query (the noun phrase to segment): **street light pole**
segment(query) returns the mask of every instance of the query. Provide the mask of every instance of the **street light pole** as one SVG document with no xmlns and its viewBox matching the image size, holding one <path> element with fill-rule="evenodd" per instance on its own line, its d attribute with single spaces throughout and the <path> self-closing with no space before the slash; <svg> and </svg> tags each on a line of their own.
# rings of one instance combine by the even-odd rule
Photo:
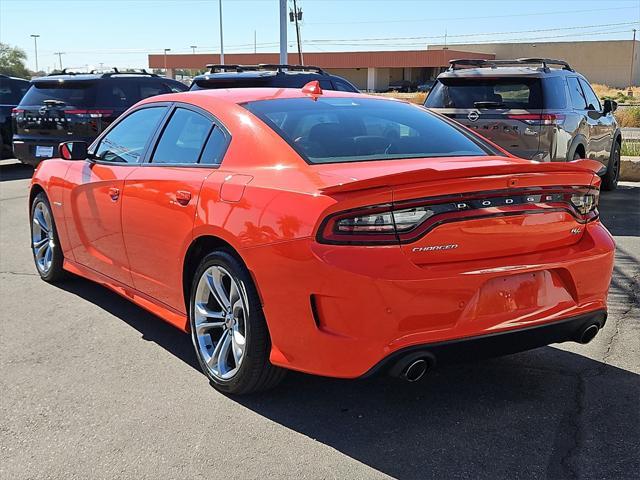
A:
<svg viewBox="0 0 640 480">
<path fill-rule="evenodd" d="M 279 0 L 280 12 L 280 46 L 279 63 L 284 65 L 288 63 L 287 54 L 287 0 Z"/>
<path fill-rule="evenodd" d="M 298 56 L 300 65 L 304 65 L 303 56 L 301 46 L 300 30 L 299 23 L 299 16 L 301 16 L 302 10 L 298 11 L 297 4 L 296 0 L 293 0 L 293 5 L 294 11 L 293 13 L 295 24 L 297 38 Z"/>
<path fill-rule="evenodd" d="M 35 62 L 36 72 L 38 72 L 39 71 L 38 62 L 37 40 L 40 36 L 39 34 L 31 34 L 30 36 L 35 39 L 34 40 L 35 58 Z"/>
<path fill-rule="evenodd" d="M 223 33 L 222 6 L 222 0 L 219 0 L 219 17 L 220 39 L 220 64 L 225 64 L 224 57 Z"/>
</svg>

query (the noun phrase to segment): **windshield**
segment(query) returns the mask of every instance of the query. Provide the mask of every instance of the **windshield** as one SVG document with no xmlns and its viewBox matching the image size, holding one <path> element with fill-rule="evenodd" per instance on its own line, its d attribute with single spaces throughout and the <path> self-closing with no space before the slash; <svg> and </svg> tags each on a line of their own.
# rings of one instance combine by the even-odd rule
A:
<svg viewBox="0 0 640 480">
<path fill-rule="evenodd" d="M 425 106 L 429 108 L 494 109 L 543 109 L 540 80 L 536 78 L 479 78 L 443 78 L 438 81 L 425 101 Z"/>
<path fill-rule="evenodd" d="M 461 129 L 418 106 L 406 103 L 379 99 L 343 98 L 322 98 L 315 100 L 308 98 L 281 99 L 250 102 L 243 105 L 273 129 L 295 149 L 308 163 L 324 163 L 411 158 L 460 156 L 482 156 L 495 153 L 490 146 L 466 133 Z"/>
<path fill-rule="evenodd" d="M 62 102 L 68 106 L 73 106 L 92 107 L 95 105 L 96 93 L 96 82 L 81 82 L 77 81 L 71 82 L 37 82 L 31 87 L 20 103 L 23 106 L 33 106 L 42 105 L 45 100 L 56 100 Z"/>
</svg>

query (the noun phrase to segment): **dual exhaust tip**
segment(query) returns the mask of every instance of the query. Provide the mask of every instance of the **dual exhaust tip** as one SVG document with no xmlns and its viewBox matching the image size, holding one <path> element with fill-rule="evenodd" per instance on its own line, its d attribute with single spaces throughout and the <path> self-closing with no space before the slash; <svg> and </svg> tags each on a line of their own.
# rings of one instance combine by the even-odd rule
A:
<svg viewBox="0 0 640 480">
<path fill-rule="evenodd" d="M 406 358 L 397 363 L 391 372 L 392 375 L 410 383 L 419 382 L 432 369 L 435 364 L 435 358 L 427 354 L 423 353 L 424 356 Z M 600 329 L 599 323 L 592 323 L 577 333 L 575 340 L 582 344 L 586 344 L 592 341 L 598 333 Z"/>
</svg>

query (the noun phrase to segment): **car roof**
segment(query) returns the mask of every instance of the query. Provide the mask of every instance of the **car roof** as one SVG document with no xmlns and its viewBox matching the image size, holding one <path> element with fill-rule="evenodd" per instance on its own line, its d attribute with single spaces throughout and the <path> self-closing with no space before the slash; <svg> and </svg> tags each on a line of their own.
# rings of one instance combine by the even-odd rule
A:
<svg viewBox="0 0 640 480">
<path fill-rule="evenodd" d="M 115 79 L 131 79 L 150 80 L 177 81 L 169 78 L 156 75 L 135 73 L 126 73 L 122 72 L 117 74 L 91 73 L 67 74 L 56 74 L 35 78 L 31 82 L 38 83 L 49 83 L 53 81 L 63 82 L 84 81 L 89 81 Z"/>
<path fill-rule="evenodd" d="M 544 69 L 540 67 L 512 66 L 508 67 L 487 67 L 467 68 L 452 70 L 448 70 L 440 74 L 437 78 L 451 78 L 486 77 L 506 77 L 523 76 L 537 78 L 556 76 L 574 75 L 578 73 L 566 69 L 552 68 Z"/>
<path fill-rule="evenodd" d="M 0 74 L 0 78 L 9 79 L 11 80 L 25 82 L 29 83 L 31 81 L 29 80 L 17 77 L 9 76 L 2 74 Z"/>
</svg>

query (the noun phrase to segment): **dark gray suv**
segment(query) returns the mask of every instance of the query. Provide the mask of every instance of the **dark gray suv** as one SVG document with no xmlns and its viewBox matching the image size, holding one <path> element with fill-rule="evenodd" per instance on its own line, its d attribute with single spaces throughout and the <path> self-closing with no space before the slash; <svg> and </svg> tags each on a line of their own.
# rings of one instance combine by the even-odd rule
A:
<svg viewBox="0 0 640 480">
<path fill-rule="evenodd" d="M 528 58 L 513 60 L 451 60 L 449 69 L 441 74 L 425 102 L 426 107 L 439 113 L 453 118 L 519 157 L 540 161 L 565 161 L 580 158 L 588 158 L 600 161 L 606 167 L 601 188 L 612 191 L 617 186 L 620 166 L 621 134 L 613 114 L 618 104 L 608 99 L 602 104 L 586 79 L 561 60 Z"/>
</svg>

